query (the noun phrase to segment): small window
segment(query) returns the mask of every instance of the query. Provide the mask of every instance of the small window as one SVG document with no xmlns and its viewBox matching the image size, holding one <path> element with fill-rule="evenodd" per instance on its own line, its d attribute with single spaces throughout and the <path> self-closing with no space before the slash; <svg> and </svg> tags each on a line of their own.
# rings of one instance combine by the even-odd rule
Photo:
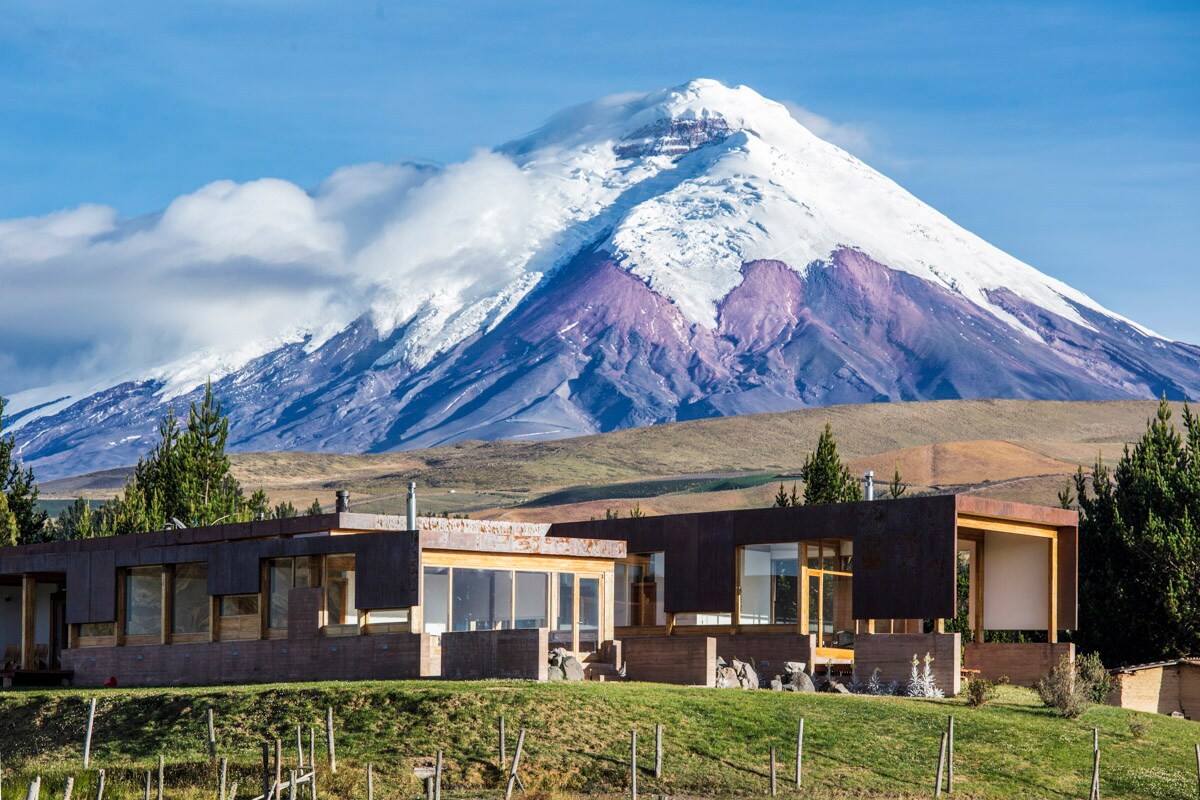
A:
<svg viewBox="0 0 1200 800">
<path fill-rule="evenodd" d="M 358 618 L 355 596 L 355 557 L 351 554 L 326 556 L 325 582 L 327 625 L 346 625 L 357 624 Z"/>
<path fill-rule="evenodd" d="M 172 634 L 208 633 L 210 625 L 211 602 L 207 590 L 207 564 L 203 562 L 179 564 L 175 567 L 173 601 Z"/>
<path fill-rule="evenodd" d="M 221 598 L 220 607 L 220 616 L 227 617 L 254 615 L 259 614 L 259 594 L 243 594 L 241 595 L 228 595 Z"/>
<path fill-rule="evenodd" d="M 424 633 L 441 634 L 448 630 L 449 616 L 450 570 L 445 567 L 423 567 L 423 596 L 422 600 Z"/>
<path fill-rule="evenodd" d="M 125 634 L 131 636 L 149 636 L 160 635 L 162 630 L 162 566 L 157 566 L 129 568 L 126 573 L 125 618 Z"/>
<path fill-rule="evenodd" d="M 369 614 L 369 620 L 371 624 L 408 624 L 410 616 L 408 608 L 395 608 L 391 609 L 372 609 Z"/>
<path fill-rule="evenodd" d="M 115 635 L 115 622 L 105 622 L 103 623 L 87 623 L 79 625 L 79 637 L 110 637 Z"/>
</svg>

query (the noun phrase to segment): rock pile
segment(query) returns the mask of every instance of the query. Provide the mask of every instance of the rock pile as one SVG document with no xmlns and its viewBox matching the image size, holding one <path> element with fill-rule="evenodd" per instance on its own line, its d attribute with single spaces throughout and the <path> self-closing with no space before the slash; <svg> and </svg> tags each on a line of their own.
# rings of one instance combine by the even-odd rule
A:
<svg viewBox="0 0 1200 800">
<path fill-rule="evenodd" d="M 775 676 L 769 683 L 771 689 L 777 691 L 788 691 L 810 693 L 817 691 L 812 679 L 805 671 L 806 666 L 805 662 L 784 662 L 784 674 Z"/>
<path fill-rule="evenodd" d="M 553 681 L 582 681 L 585 677 L 583 665 L 578 659 L 563 648 L 556 648 L 550 652 L 549 661 L 548 680 Z"/>
<path fill-rule="evenodd" d="M 750 663 L 741 661 L 735 658 L 729 664 L 718 656 L 716 671 L 716 688 L 760 689 L 760 680 L 756 670 Z"/>
</svg>

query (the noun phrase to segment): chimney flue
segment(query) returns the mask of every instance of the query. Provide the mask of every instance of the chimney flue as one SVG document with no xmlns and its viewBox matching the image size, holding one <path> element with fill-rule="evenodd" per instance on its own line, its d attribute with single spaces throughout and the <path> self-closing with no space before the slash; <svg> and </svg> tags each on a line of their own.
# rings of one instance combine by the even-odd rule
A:
<svg viewBox="0 0 1200 800">
<path fill-rule="evenodd" d="M 864 499 L 868 501 L 874 501 L 874 475 L 873 471 L 866 471 L 864 475 Z"/>
<path fill-rule="evenodd" d="M 407 529 L 411 531 L 417 530 L 416 482 L 410 482 L 407 501 Z"/>
<path fill-rule="evenodd" d="M 336 513 L 342 513 L 349 512 L 349 492 L 345 490 L 338 490 L 336 493 Z"/>
</svg>

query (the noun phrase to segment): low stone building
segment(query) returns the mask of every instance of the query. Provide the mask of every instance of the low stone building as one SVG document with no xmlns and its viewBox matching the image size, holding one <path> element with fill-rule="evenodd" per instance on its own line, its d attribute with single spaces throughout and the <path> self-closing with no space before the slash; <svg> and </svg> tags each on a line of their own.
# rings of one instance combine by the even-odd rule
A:
<svg viewBox="0 0 1200 800">
<path fill-rule="evenodd" d="M 1113 685 L 1107 699 L 1108 704 L 1134 710 L 1172 715 L 1181 715 L 1189 719 L 1200 719 L 1200 659 L 1186 658 L 1112 669 Z"/>
</svg>

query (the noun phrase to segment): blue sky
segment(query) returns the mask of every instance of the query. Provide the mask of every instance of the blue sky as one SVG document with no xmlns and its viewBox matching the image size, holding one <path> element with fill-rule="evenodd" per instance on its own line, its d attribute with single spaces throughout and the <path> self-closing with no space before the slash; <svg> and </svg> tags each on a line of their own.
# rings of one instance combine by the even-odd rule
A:
<svg viewBox="0 0 1200 800">
<path fill-rule="evenodd" d="M 750 85 L 770 98 L 792 101 L 839 124 L 858 155 L 958 222 L 1020 258 L 1094 296 L 1099 302 L 1170 336 L 1200 343 L 1197 243 L 1200 210 L 1200 13 L 1194 4 L 1140 3 L 825 3 L 810 10 L 800 3 L 551 2 L 203 2 L 91 4 L 40 1 L 8 3 L 0 21 L 0 219 L 37 215 L 90 202 L 113 206 L 124 216 L 143 215 L 215 179 L 247 180 L 271 175 L 312 187 L 338 167 L 359 162 L 422 159 L 448 163 L 532 129 L 558 109 L 606 94 L 658 88 L 701 76 Z"/>
</svg>

